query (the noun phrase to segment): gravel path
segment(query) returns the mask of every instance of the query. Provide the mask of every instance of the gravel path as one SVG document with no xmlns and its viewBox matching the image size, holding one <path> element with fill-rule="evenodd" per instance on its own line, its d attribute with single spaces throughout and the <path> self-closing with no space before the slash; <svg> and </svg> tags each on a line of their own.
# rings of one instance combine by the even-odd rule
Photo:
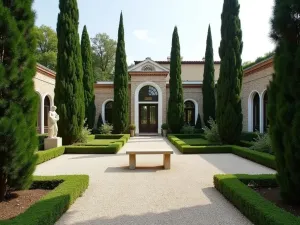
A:
<svg viewBox="0 0 300 225">
<path fill-rule="evenodd" d="M 193 225 L 248 225 L 252 224 L 213 187 L 213 175 L 221 173 L 242 173 L 255 174 L 274 173 L 274 171 L 265 167 L 231 154 L 182 155 L 166 140 L 160 137 L 136 137 L 131 139 L 117 155 L 64 155 L 38 166 L 35 175 L 81 174 L 88 174 L 90 178 L 90 185 L 82 197 L 78 199 L 56 224 L 61 225 L 149 225 L 159 224 L 180 225 L 186 224 Z M 133 171 L 128 170 L 128 157 L 125 153 L 127 149 L 154 149 L 164 149 L 171 148 L 175 151 L 171 158 L 171 170 L 162 170 L 163 155 L 137 155 L 137 169 Z"/>
</svg>

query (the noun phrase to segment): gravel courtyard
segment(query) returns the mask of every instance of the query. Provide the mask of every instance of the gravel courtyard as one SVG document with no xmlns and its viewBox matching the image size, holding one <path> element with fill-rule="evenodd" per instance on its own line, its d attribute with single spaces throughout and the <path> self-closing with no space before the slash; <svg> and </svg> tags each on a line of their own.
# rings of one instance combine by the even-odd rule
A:
<svg viewBox="0 0 300 225">
<path fill-rule="evenodd" d="M 213 187 L 213 175 L 223 173 L 240 173 L 255 174 L 274 173 L 275 171 L 260 165 L 231 154 L 181 155 L 165 138 L 155 137 L 133 137 L 129 141 L 117 155 L 64 155 L 38 166 L 35 175 L 85 174 L 90 175 L 90 184 L 83 196 L 79 198 L 56 224 L 61 225 L 148 225 L 160 224 L 179 225 L 185 224 L 194 225 L 248 225 L 253 224 L 219 194 Z M 137 155 L 137 169 L 132 171 L 128 169 L 128 157 L 125 153 L 127 149 L 173 149 L 174 153 L 171 157 L 171 170 L 163 170 L 162 164 L 163 160 L 163 155 Z"/>
</svg>

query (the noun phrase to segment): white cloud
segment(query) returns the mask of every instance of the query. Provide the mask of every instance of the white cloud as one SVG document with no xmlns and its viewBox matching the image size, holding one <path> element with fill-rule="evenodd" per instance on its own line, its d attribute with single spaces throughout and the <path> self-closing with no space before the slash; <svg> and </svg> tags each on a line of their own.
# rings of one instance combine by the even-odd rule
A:
<svg viewBox="0 0 300 225">
<path fill-rule="evenodd" d="M 150 37 L 148 33 L 149 33 L 149 31 L 145 29 L 136 29 L 138 30 L 134 30 L 133 33 L 137 39 L 148 42 L 153 44 L 157 42 L 156 41 L 154 38 Z"/>
</svg>

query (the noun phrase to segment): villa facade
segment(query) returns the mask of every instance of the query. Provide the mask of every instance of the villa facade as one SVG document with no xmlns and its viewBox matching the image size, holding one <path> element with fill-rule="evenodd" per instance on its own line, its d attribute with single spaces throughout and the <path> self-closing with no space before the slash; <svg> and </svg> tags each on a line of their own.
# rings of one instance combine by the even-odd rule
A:
<svg viewBox="0 0 300 225">
<path fill-rule="evenodd" d="M 169 77 L 170 61 L 155 61 L 150 58 L 140 61 L 135 61 L 135 65 L 129 69 L 130 82 L 128 87 L 130 99 L 129 103 L 130 117 L 130 123 L 136 124 L 136 133 L 160 133 L 160 127 L 166 120 L 169 95 Z M 244 75 L 242 91 L 243 131 L 256 131 L 264 132 L 267 127 L 266 111 L 267 97 L 266 90 L 273 73 L 273 59 L 270 58 L 245 70 Z M 182 61 L 182 76 L 183 92 L 185 107 L 185 122 L 192 125 L 196 123 L 198 112 L 203 119 L 202 89 L 204 68 L 204 61 Z M 40 133 L 47 133 L 47 116 L 51 105 L 53 105 L 55 80 L 55 74 L 56 73 L 38 64 L 36 77 L 34 79 L 36 91 L 40 97 L 39 117 L 37 126 Z M 104 122 L 111 123 L 112 119 L 114 88 L 113 82 L 96 82 L 95 88 L 96 122 L 100 114 Z M 217 82 L 219 74 L 220 62 L 215 62 L 215 81 Z"/>
</svg>

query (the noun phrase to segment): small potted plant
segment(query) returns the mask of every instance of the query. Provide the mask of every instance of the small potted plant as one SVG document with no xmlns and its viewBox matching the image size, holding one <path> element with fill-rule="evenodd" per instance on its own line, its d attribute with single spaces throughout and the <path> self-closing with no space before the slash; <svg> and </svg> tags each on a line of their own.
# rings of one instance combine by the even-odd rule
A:
<svg viewBox="0 0 300 225">
<path fill-rule="evenodd" d="M 164 123 L 164 125 L 163 123 L 161 127 L 163 134 L 163 136 L 166 137 L 167 133 L 169 127 L 168 124 Z"/>
<path fill-rule="evenodd" d="M 135 132 L 136 126 L 134 124 L 130 124 L 129 127 L 130 132 L 130 136 L 133 137 L 135 136 Z"/>
</svg>

